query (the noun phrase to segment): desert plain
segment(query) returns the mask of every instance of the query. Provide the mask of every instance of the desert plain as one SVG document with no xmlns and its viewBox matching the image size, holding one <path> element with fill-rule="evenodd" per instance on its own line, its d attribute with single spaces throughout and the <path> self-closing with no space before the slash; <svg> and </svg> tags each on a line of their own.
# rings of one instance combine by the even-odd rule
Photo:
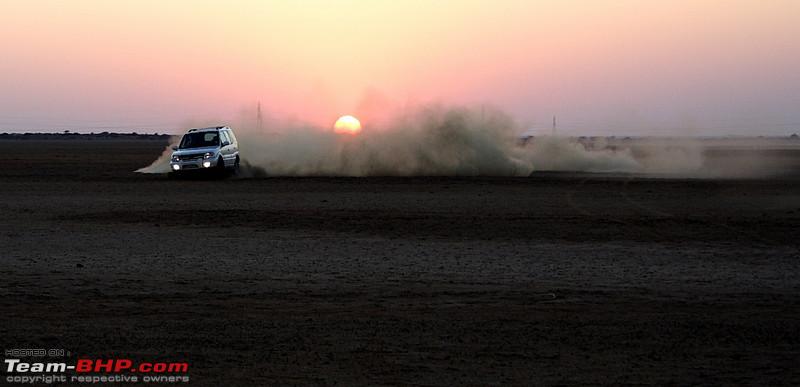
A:
<svg viewBox="0 0 800 387">
<path fill-rule="evenodd" d="M 251 177 L 171 180 L 162 175 L 134 173 L 157 158 L 168 142 L 165 137 L 11 136 L 0 139 L 0 334 L 6 348 L 65 348 L 81 356 L 188 361 L 193 385 L 693 385 L 799 385 L 800 377 L 800 146 L 764 151 L 767 158 L 779 158 L 782 169 L 773 174 L 717 178 L 578 172 L 544 172 L 525 177 Z M 708 165 L 725 165 L 763 151 L 739 147 L 707 151 Z"/>
</svg>

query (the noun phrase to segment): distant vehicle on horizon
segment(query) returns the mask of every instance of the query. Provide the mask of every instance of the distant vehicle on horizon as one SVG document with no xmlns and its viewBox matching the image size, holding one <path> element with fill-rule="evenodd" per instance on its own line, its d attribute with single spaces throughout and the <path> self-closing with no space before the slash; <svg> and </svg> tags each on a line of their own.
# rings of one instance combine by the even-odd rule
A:
<svg viewBox="0 0 800 387">
<path fill-rule="evenodd" d="M 189 172 L 212 171 L 220 173 L 227 172 L 237 173 L 240 165 L 240 159 L 238 142 L 231 128 L 227 126 L 189 129 L 183 136 L 179 144 L 172 147 L 173 151 L 170 161 L 170 175 L 174 176 Z"/>
</svg>

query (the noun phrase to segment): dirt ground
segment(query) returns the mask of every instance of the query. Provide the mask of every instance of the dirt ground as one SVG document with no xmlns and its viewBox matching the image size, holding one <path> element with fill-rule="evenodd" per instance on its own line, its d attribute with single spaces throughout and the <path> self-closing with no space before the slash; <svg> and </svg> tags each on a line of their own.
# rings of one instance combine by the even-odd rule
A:
<svg viewBox="0 0 800 387">
<path fill-rule="evenodd" d="M 0 337 L 5 348 L 65 348 L 81 355 L 188 361 L 193 385 L 337 384 L 342 385 L 548 385 L 605 384 L 800 385 L 800 180 L 795 175 L 765 179 L 679 179 L 570 173 L 545 173 L 523 178 L 275 178 L 179 181 L 131 172 L 150 163 L 164 149 L 164 140 L 15 140 L 0 140 Z"/>
</svg>

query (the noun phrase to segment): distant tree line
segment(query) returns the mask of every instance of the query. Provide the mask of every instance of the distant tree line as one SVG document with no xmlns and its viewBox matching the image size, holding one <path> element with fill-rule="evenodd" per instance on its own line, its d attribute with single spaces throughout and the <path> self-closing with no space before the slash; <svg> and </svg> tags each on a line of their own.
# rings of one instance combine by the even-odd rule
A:
<svg viewBox="0 0 800 387">
<path fill-rule="evenodd" d="M 72 139 L 79 140 L 102 140 L 106 139 L 129 140 L 166 140 L 172 135 L 155 133 L 151 134 L 140 134 L 135 132 L 127 133 L 102 132 L 100 133 L 78 133 L 65 130 L 64 132 L 56 133 L 0 133 L 0 139 L 58 140 L 67 140 Z"/>
</svg>

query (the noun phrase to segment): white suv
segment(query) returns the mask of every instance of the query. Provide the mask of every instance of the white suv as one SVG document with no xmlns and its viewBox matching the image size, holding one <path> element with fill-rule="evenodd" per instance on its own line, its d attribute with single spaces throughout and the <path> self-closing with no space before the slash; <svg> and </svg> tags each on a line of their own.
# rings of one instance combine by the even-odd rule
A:
<svg viewBox="0 0 800 387">
<path fill-rule="evenodd" d="M 234 173 L 238 171 L 240 160 L 237 140 L 231 129 L 226 126 L 220 126 L 206 128 L 190 129 L 182 138 L 178 146 L 174 146 L 170 164 L 171 174 L 175 174 L 198 170 L 210 170 L 220 172 L 230 171 Z"/>
</svg>

